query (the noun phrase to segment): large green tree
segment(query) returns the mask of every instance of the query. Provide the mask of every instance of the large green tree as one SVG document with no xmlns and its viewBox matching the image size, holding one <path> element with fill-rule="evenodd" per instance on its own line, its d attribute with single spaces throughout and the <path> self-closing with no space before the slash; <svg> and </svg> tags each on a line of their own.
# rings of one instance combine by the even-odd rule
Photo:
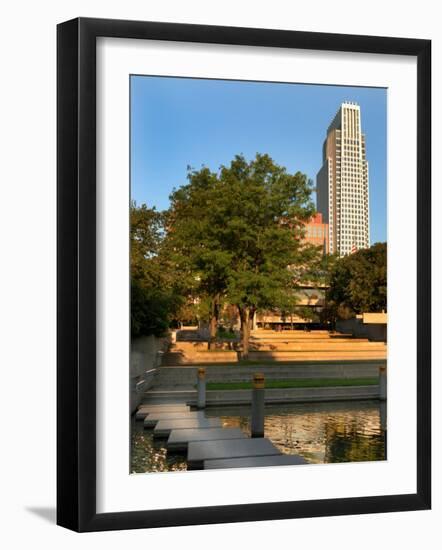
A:
<svg viewBox="0 0 442 550">
<path fill-rule="evenodd" d="M 329 310 L 335 318 L 348 318 L 364 312 L 379 312 L 387 310 L 387 250 L 386 243 L 377 243 L 366 249 L 362 249 L 353 254 L 341 258 L 336 261 L 330 272 L 330 287 L 327 293 L 327 305 Z"/>
<path fill-rule="evenodd" d="M 314 212 L 314 206 L 310 199 L 311 185 L 307 177 L 299 172 L 290 175 L 284 167 L 278 165 L 267 155 L 258 154 L 250 163 L 242 156 L 236 156 L 229 166 L 222 167 L 220 176 L 221 194 L 227 198 L 222 202 L 221 216 L 225 221 L 221 228 L 223 248 L 231 254 L 227 291 L 228 299 L 237 306 L 241 322 L 242 353 L 244 358 L 248 358 L 251 323 L 257 310 L 273 308 L 290 309 L 296 301 L 296 286 L 306 278 L 311 265 L 317 259 L 318 249 L 302 242 L 304 224 L 309 220 Z"/>
<path fill-rule="evenodd" d="M 187 299 L 208 305 L 210 334 L 209 347 L 213 345 L 216 339 L 217 325 L 226 291 L 230 256 L 229 252 L 223 249 L 221 241 L 217 213 L 221 200 L 218 177 L 207 168 L 196 171 L 189 170 L 187 184 L 174 191 L 171 196 L 171 204 L 167 218 L 168 235 L 166 241 L 167 254 L 176 267 L 178 276 L 187 282 Z"/>
<path fill-rule="evenodd" d="M 148 207 L 144 204 L 139 206 L 132 202 L 130 212 L 130 245 L 131 289 L 131 333 L 133 337 L 152 334 L 159 336 L 164 334 L 174 316 L 182 303 L 181 291 L 176 284 L 176 279 L 173 275 L 173 270 L 162 248 L 165 234 L 164 225 L 165 219 L 164 214 Z"/>
<path fill-rule="evenodd" d="M 188 184 L 172 193 L 169 220 L 169 237 L 177 262 L 184 271 L 193 272 L 197 290 L 210 296 L 213 306 L 211 318 L 211 335 L 213 339 L 221 303 L 225 300 L 237 306 L 241 322 L 242 350 L 244 359 L 248 357 L 251 323 L 256 310 L 280 307 L 286 308 L 296 301 L 295 285 L 306 277 L 312 262 L 317 260 L 319 249 L 302 243 L 303 227 L 315 211 L 310 197 L 311 185 L 306 176 L 300 173 L 290 174 L 267 155 L 258 154 L 250 163 L 242 156 L 236 156 L 228 166 L 222 166 L 218 174 L 206 169 L 190 172 Z"/>
</svg>

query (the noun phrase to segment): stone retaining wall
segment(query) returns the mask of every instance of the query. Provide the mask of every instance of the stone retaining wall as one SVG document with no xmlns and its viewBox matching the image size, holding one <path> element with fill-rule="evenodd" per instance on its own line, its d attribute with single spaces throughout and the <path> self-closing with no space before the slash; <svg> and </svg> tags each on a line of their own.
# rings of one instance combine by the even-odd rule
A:
<svg viewBox="0 0 442 550">
<path fill-rule="evenodd" d="M 372 385 L 370 386 L 336 387 L 312 388 L 265 389 L 265 403 L 291 403 L 351 400 L 379 399 L 379 385 Z M 251 404 L 252 390 L 232 390 L 214 391 L 212 390 L 207 392 L 206 401 L 207 405 L 232 405 Z"/>
<path fill-rule="evenodd" d="M 217 365 L 206 366 L 206 382 L 247 382 L 251 380 L 255 372 L 262 372 L 267 380 L 279 380 L 283 379 L 308 378 L 366 378 L 378 376 L 379 367 L 387 365 L 385 360 L 375 361 L 345 362 L 312 362 L 287 365 L 246 366 L 242 365 L 221 366 Z M 152 386 L 156 388 L 166 387 L 193 386 L 197 379 L 197 367 L 183 366 L 163 367 L 159 368 Z"/>
<path fill-rule="evenodd" d="M 381 360 L 386 358 L 387 352 L 386 346 L 382 345 L 380 348 L 376 346 L 372 348 L 358 349 L 356 348 L 336 350 L 330 349 L 326 350 L 296 351 L 249 351 L 249 359 L 253 361 L 277 361 L 295 362 L 313 360 L 354 360 L 377 359 Z M 190 354 L 182 351 L 172 351 L 164 354 L 162 365 L 186 365 L 210 363 L 238 363 L 239 359 L 239 353 L 232 351 L 197 351 Z"/>
<path fill-rule="evenodd" d="M 159 338 L 152 335 L 134 339 L 131 341 L 130 362 L 130 409 L 132 413 L 135 410 L 143 398 L 143 393 L 153 385 L 158 368 L 161 363 L 162 354 L 167 348 L 168 342 L 168 338 Z"/>
<path fill-rule="evenodd" d="M 275 341 L 271 340 L 267 341 L 262 340 L 250 342 L 250 351 L 282 352 L 319 351 L 356 351 L 385 350 L 385 342 L 371 342 L 365 339 L 341 338 L 343 339 L 316 339 L 305 341 Z M 209 350 L 208 342 L 178 342 L 170 347 L 170 352 L 175 353 L 182 353 L 188 357 L 192 357 L 199 353 L 216 353 L 227 351 L 237 351 L 241 348 L 239 342 L 230 341 L 232 342 L 216 342 L 213 349 Z"/>
</svg>

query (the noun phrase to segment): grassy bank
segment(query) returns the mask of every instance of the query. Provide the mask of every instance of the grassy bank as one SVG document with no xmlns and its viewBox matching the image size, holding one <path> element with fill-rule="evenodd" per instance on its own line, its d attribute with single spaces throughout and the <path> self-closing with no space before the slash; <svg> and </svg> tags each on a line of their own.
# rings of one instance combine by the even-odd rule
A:
<svg viewBox="0 0 442 550">
<path fill-rule="evenodd" d="M 307 379 L 275 380 L 266 380 L 265 387 L 268 389 L 300 388 L 315 387 L 361 386 L 374 385 L 378 384 L 378 380 L 377 376 L 372 378 L 329 378 Z M 241 390 L 252 389 L 252 382 L 209 382 L 207 385 L 207 390 Z"/>
</svg>

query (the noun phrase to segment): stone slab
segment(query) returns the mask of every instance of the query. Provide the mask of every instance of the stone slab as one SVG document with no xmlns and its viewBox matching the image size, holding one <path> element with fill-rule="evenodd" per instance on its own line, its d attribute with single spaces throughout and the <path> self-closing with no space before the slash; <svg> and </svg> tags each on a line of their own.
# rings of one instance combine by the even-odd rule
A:
<svg viewBox="0 0 442 550">
<path fill-rule="evenodd" d="M 168 437 L 172 430 L 195 428 L 210 428 L 221 427 L 221 420 L 217 418 L 207 418 L 201 419 L 195 418 L 197 419 L 187 419 L 189 420 L 178 419 L 162 420 L 157 423 L 153 431 L 154 437 Z"/>
<path fill-rule="evenodd" d="M 186 405 L 180 404 L 154 404 L 152 405 L 140 405 L 136 413 L 135 418 L 138 420 L 143 420 L 147 414 L 155 412 L 183 412 L 190 411 L 190 407 Z"/>
<path fill-rule="evenodd" d="M 188 451 L 187 460 L 189 469 L 202 469 L 204 465 L 205 460 L 238 458 L 247 457 L 277 455 L 281 454 L 279 450 L 273 445 L 269 439 L 263 438 L 254 438 L 252 439 L 224 440 L 201 442 L 190 442 L 188 446 Z"/>
<path fill-rule="evenodd" d="M 303 458 L 297 455 L 276 455 L 274 456 L 260 456 L 240 458 L 205 460 L 204 463 L 204 469 L 222 469 L 237 468 L 256 467 L 273 466 L 296 465 L 307 464 L 307 461 Z"/>
<path fill-rule="evenodd" d="M 194 429 L 186 429 L 172 430 L 167 441 L 167 448 L 172 451 L 186 451 L 189 442 L 200 441 L 228 440 L 237 439 L 246 439 L 247 437 L 241 429 L 237 428 L 198 428 Z"/>
<path fill-rule="evenodd" d="M 172 403 L 168 404 L 167 402 L 163 404 L 141 404 L 138 408 L 138 410 L 144 410 L 154 412 L 159 412 L 180 411 L 189 411 L 190 407 L 187 405 L 179 403 L 179 404 Z"/>
<path fill-rule="evenodd" d="M 204 419 L 205 417 L 203 411 L 191 411 L 193 412 L 186 411 L 184 412 L 178 411 L 174 412 L 152 412 L 147 415 L 144 419 L 144 428 L 154 428 L 158 421 L 164 420 L 179 419 L 185 420 L 192 419 Z"/>
</svg>

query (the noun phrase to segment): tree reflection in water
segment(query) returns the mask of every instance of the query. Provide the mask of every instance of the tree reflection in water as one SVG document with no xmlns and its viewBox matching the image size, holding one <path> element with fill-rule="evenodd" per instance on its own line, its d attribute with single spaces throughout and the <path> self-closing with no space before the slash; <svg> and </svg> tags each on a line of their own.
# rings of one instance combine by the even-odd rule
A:
<svg viewBox="0 0 442 550">
<path fill-rule="evenodd" d="M 384 460 L 384 438 L 382 430 L 371 427 L 367 428 L 357 420 L 352 420 L 348 425 L 340 421 L 327 423 L 326 428 L 326 448 L 324 462 L 328 463 L 335 462 L 349 462 Z"/>
<path fill-rule="evenodd" d="M 383 414 L 381 427 L 381 406 L 386 407 L 378 401 L 351 401 L 353 402 L 309 403 L 285 405 L 266 405 L 265 434 L 284 454 L 299 454 L 311 463 L 327 463 L 373 461 L 385 460 L 385 410 Z M 187 468 L 185 455 L 174 455 L 167 452 L 165 440 L 154 441 L 151 430 L 144 430 L 143 423 L 132 421 L 131 473 L 183 470 Z M 222 418 L 224 427 L 240 427 L 246 434 L 250 435 L 250 406 L 208 408 L 205 412 L 206 416 Z"/>
<path fill-rule="evenodd" d="M 354 402 L 309 403 L 286 405 L 266 405 L 265 434 L 284 454 L 300 454 L 313 463 L 327 463 L 385 460 L 384 431 L 381 427 L 380 401 L 352 401 Z M 221 416 L 225 426 L 241 427 L 245 433 L 250 434 L 249 407 L 221 407 L 207 410 L 208 416 Z"/>
</svg>

